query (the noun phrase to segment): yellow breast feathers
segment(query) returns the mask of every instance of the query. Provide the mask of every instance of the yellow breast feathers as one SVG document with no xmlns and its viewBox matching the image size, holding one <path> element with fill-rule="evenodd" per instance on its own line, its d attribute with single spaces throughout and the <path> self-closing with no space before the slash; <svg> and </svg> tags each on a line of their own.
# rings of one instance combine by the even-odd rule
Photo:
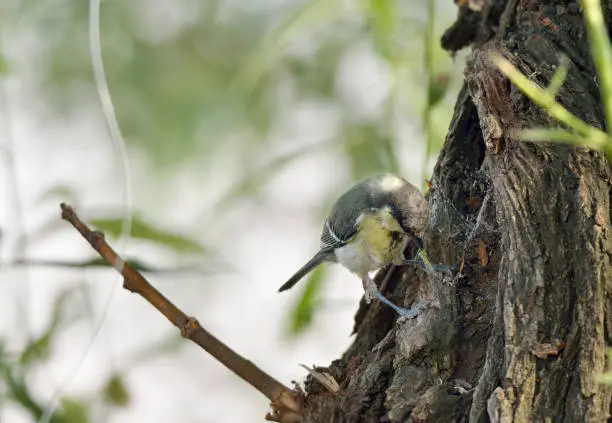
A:
<svg viewBox="0 0 612 423">
<path fill-rule="evenodd" d="M 406 245 L 407 237 L 399 224 L 391 214 L 388 209 L 384 208 L 373 214 L 365 214 L 360 221 L 359 233 L 370 255 L 382 264 L 386 264 L 397 261 L 401 261 L 404 249 Z"/>
</svg>

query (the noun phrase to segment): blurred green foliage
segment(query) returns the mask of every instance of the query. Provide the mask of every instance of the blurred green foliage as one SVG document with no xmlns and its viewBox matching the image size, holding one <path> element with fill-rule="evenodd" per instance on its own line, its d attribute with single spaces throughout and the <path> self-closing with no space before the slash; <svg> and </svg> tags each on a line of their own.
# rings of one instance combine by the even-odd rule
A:
<svg viewBox="0 0 612 423">
<path fill-rule="evenodd" d="M 0 75 L 8 73 L 9 69 L 8 62 L 5 57 L 1 54 L 0 55 Z"/>
<path fill-rule="evenodd" d="M 179 2 L 170 7 L 162 2 L 155 2 L 158 7 L 142 8 L 138 3 L 101 1 L 101 35 L 105 67 L 120 126 L 128 143 L 145 153 L 161 170 L 178 166 L 195 153 L 209 161 L 229 150 L 243 172 L 217 205 L 224 207 L 254 194 L 285 167 L 311 153 L 334 150 L 347 162 L 351 181 L 381 171 L 403 172 L 397 152 L 397 121 L 410 122 L 426 134 L 425 161 L 441 147 L 453 100 L 446 101 L 448 91 L 458 88 L 460 82 L 449 77 L 452 61 L 441 49 L 437 40 L 447 23 L 439 22 L 432 2 L 389 0 L 365 0 L 348 3 L 337 0 L 315 0 L 297 1 L 281 6 L 263 3 L 248 7 L 216 0 L 201 3 Z M 13 11 L 23 25 L 36 28 L 44 38 L 44 48 L 40 50 L 39 92 L 54 105 L 53 112 L 69 117 L 87 102 L 98 103 L 93 86 L 88 34 L 88 2 L 68 0 L 58 12 L 51 0 L 23 0 Z M 377 117 L 364 120 L 338 94 L 339 70 L 346 59 L 346 52 L 359 45 L 368 45 L 375 57 L 391 74 L 390 90 Z M 296 146 L 277 158 L 270 154 L 270 133 L 287 110 L 304 101 L 312 101 L 334 105 L 339 112 L 339 128 L 335 138 L 317 145 Z M 133 218 L 131 237 L 160 243 L 179 253 L 204 253 L 207 249 L 194 239 L 161 229 L 136 214 Z M 91 223 L 111 236 L 119 236 L 124 216 L 111 216 Z M 70 187 L 59 187 L 47 195 L 72 194 Z M 278 101 L 280 92 L 290 91 L 287 101 Z M 450 23 L 453 15 L 443 16 Z M 423 179 L 430 171 L 424 167 Z M 239 136 L 239 145 L 231 140 Z"/>
<path fill-rule="evenodd" d="M 121 375 L 115 374 L 108 380 L 104 388 L 103 387 L 104 398 L 106 402 L 116 407 L 123 407 L 129 404 L 130 396 L 124 381 Z"/>
<path fill-rule="evenodd" d="M 162 229 L 152 223 L 146 221 L 141 215 L 136 213 L 131 217 L 131 226 L 129 234 L 122 234 L 123 230 L 125 218 L 112 217 L 108 218 L 94 219 L 90 220 L 91 225 L 108 235 L 117 238 L 121 236 L 129 236 L 133 238 L 158 243 L 179 253 L 205 254 L 206 250 L 198 241 L 187 236 L 180 235 L 170 231 Z"/>
<path fill-rule="evenodd" d="M 69 325 L 78 322 L 82 316 L 72 313 L 71 320 L 66 319 L 67 310 L 74 310 L 74 306 L 69 306 L 68 302 L 74 293 L 74 290 L 65 290 L 55 298 L 47 326 L 40 335 L 34 337 L 29 340 L 16 359 L 7 353 L 0 342 L 0 378 L 7 388 L 6 399 L 18 404 L 31 415 L 34 421 L 39 421 L 45 413 L 48 407 L 34 396 L 31 388 L 28 384 L 30 374 L 36 366 L 48 360 L 58 333 Z M 50 423 L 85 423 L 89 421 L 88 415 L 88 406 L 80 400 L 63 397 L 60 411 L 51 417 Z"/>
<path fill-rule="evenodd" d="M 71 325 L 76 324 L 82 319 L 84 310 L 79 311 L 75 304 L 69 302 L 80 288 L 76 287 L 64 291 L 55 298 L 47 326 L 41 333 L 28 341 L 20 353 L 15 357 L 6 350 L 3 338 L 0 338 L 0 388 L 0 402 L 9 401 L 18 405 L 30 414 L 33 421 L 40 421 L 48 410 L 50 405 L 38 398 L 32 392 L 30 375 L 38 365 L 44 364 L 50 357 L 59 332 Z M 136 353 L 127 366 L 110 375 L 98 392 L 94 392 L 84 398 L 62 397 L 58 409 L 50 418 L 49 423 L 86 423 L 92 420 L 90 416 L 91 408 L 97 404 L 105 404 L 117 408 L 129 405 L 130 395 L 124 379 L 129 372 L 148 360 L 177 352 L 184 344 L 177 333 L 149 345 L 143 346 L 142 350 Z"/>
<path fill-rule="evenodd" d="M 355 175 L 356 179 L 360 179 L 368 175 L 387 171 L 390 172 L 398 173 L 399 167 L 392 140 L 388 134 L 381 133 L 384 129 L 371 125 L 362 124 L 351 127 L 345 134 L 344 145 L 344 152 L 349 159 L 351 174 Z M 377 140 L 377 148 L 372 149 L 371 143 L 373 139 Z"/>
<path fill-rule="evenodd" d="M 104 62 L 120 125 L 128 142 L 138 147 L 160 166 L 178 165 L 196 151 L 205 151 L 210 160 L 228 147 L 237 160 L 250 164 L 254 156 L 266 158 L 270 141 L 269 132 L 287 106 L 277 101 L 278 91 L 288 85 L 293 87 L 292 105 L 308 99 L 335 103 L 340 109 L 342 126 L 336 144 L 342 151 L 355 152 L 355 145 L 342 148 L 342 140 L 350 144 L 357 138 L 362 140 L 358 145 L 375 156 L 385 157 L 393 146 L 392 115 L 398 116 L 390 106 L 376 122 L 365 125 L 352 118 L 353 111 L 337 99 L 338 68 L 347 49 L 364 42 L 370 44 L 376 56 L 387 65 L 410 93 L 414 116 L 419 116 L 427 96 L 422 84 L 428 80 L 423 73 L 422 39 L 418 36 L 428 25 L 421 17 L 424 5 L 414 1 L 372 0 L 349 3 L 333 0 L 296 1 L 283 7 L 255 6 L 242 10 L 238 6 L 216 0 L 196 4 L 184 1 L 177 3 L 174 11 L 153 7 L 144 11 L 136 3 L 102 1 L 101 26 Z M 63 3 L 60 26 L 56 14 L 39 12 L 45 8 L 32 0 L 24 0 L 16 13 L 29 18 L 45 36 L 45 46 L 40 58 L 42 66 L 41 93 L 51 99 L 57 112 L 65 114 L 78 109 L 86 97 L 95 102 L 88 43 L 87 2 L 72 0 Z M 432 43 L 435 72 L 447 71 L 452 64 L 436 43 Z M 351 178 L 356 179 L 371 171 L 370 167 L 363 168 L 362 154 L 346 155 L 348 161 L 356 160 Z M 238 134 L 247 137 L 238 148 L 225 140 Z M 394 161 L 384 161 L 373 170 L 394 170 Z M 411 112 L 406 109 L 399 118 L 410 121 Z M 436 151 L 442 140 L 437 139 L 432 151 Z M 439 80 L 430 89 L 439 91 Z M 444 106 L 449 112 L 452 103 Z"/>
<path fill-rule="evenodd" d="M 303 283 L 304 286 L 303 291 L 292 311 L 288 329 L 291 336 L 296 335 L 304 331 L 311 324 L 316 307 L 319 302 L 326 270 L 326 266 L 317 266 L 309 275 Z"/>
<path fill-rule="evenodd" d="M 61 416 L 61 421 L 67 423 L 86 423 L 92 420 L 89 418 L 90 409 L 90 405 L 86 402 L 82 400 L 78 400 L 73 398 L 65 398 L 67 397 L 61 399 L 61 408 L 63 411 L 63 413 L 59 415 Z"/>
<path fill-rule="evenodd" d="M 40 335 L 29 340 L 29 341 L 21 352 L 19 358 L 20 366 L 27 367 L 49 358 L 52 340 L 54 340 L 59 331 L 64 328 L 66 322 L 63 318 L 67 303 L 72 292 L 67 289 L 55 297 L 51 315 L 46 327 Z"/>
<path fill-rule="evenodd" d="M 328 142 L 312 145 L 308 145 L 291 152 L 270 160 L 266 165 L 261 168 L 250 169 L 242 175 L 242 176 L 221 198 L 217 204 L 218 212 L 222 212 L 224 208 L 231 206 L 235 200 L 244 198 L 255 192 L 273 178 L 276 173 L 298 159 L 333 146 Z"/>
</svg>

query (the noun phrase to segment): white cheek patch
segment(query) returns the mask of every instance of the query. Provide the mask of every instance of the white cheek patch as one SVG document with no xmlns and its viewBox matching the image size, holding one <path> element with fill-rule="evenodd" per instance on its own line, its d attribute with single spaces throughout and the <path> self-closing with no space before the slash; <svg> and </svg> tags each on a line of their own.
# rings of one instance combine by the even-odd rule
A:
<svg viewBox="0 0 612 423">
<path fill-rule="evenodd" d="M 386 229 L 390 231 L 403 231 L 400 225 L 393 216 L 389 207 L 385 206 L 381 211 L 380 216 L 381 222 L 381 226 Z"/>
<path fill-rule="evenodd" d="M 357 218 L 355 222 L 355 227 L 359 227 L 361 224 L 363 220 L 366 216 L 366 213 L 361 213 Z"/>
<path fill-rule="evenodd" d="M 383 191 L 395 191 L 403 187 L 403 183 L 402 179 L 393 175 L 386 175 L 379 181 L 379 185 Z"/>
</svg>

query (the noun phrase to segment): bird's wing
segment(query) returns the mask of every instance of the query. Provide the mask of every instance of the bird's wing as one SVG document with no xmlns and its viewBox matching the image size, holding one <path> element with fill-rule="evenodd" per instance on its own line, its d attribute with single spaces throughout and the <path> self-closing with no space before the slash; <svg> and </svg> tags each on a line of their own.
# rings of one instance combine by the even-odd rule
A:
<svg viewBox="0 0 612 423">
<path fill-rule="evenodd" d="M 362 186 L 369 182 L 365 181 L 357 184 L 346 192 L 335 202 L 330 213 L 325 222 L 321 236 L 321 249 L 327 248 L 331 250 L 342 247 L 351 241 L 358 232 L 357 221 L 362 213 L 366 210 L 374 210 L 380 207 L 380 206 L 371 195 L 363 195 L 363 191 L 368 190 Z"/>
<path fill-rule="evenodd" d="M 321 250 L 328 250 L 330 251 L 345 245 L 354 237 L 357 232 L 357 227 L 354 225 L 347 225 L 342 228 L 335 228 L 328 218 L 325 222 L 321 236 Z"/>
</svg>

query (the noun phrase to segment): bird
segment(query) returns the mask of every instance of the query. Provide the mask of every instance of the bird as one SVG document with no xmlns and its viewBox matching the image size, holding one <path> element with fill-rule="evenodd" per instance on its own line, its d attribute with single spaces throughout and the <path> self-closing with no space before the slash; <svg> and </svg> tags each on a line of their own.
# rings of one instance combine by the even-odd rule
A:
<svg viewBox="0 0 612 423">
<path fill-rule="evenodd" d="M 400 176 L 388 173 L 374 175 L 364 179 L 353 185 L 336 200 L 324 222 L 321 234 L 319 251 L 278 289 L 279 293 L 293 287 L 305 276 L 322 263 L 339 263 L 361 279 L 367 304 L 376 298 L 393 308 L 401 315 L 408 318 L 416 317 L 429 303 L 424 301 L 409 310 L 395 305 L 380 293 L 369 273 L 390 264 L 397 265 L 420 261 L 427 268 L 433 268 L 423 250 L 419 249 L 417 253 L 418 260 L 407 260 L 403 253 L 412 236 L 421 241 L 429 219 L 429 204 L 419 189 Z"/>
</svg>

